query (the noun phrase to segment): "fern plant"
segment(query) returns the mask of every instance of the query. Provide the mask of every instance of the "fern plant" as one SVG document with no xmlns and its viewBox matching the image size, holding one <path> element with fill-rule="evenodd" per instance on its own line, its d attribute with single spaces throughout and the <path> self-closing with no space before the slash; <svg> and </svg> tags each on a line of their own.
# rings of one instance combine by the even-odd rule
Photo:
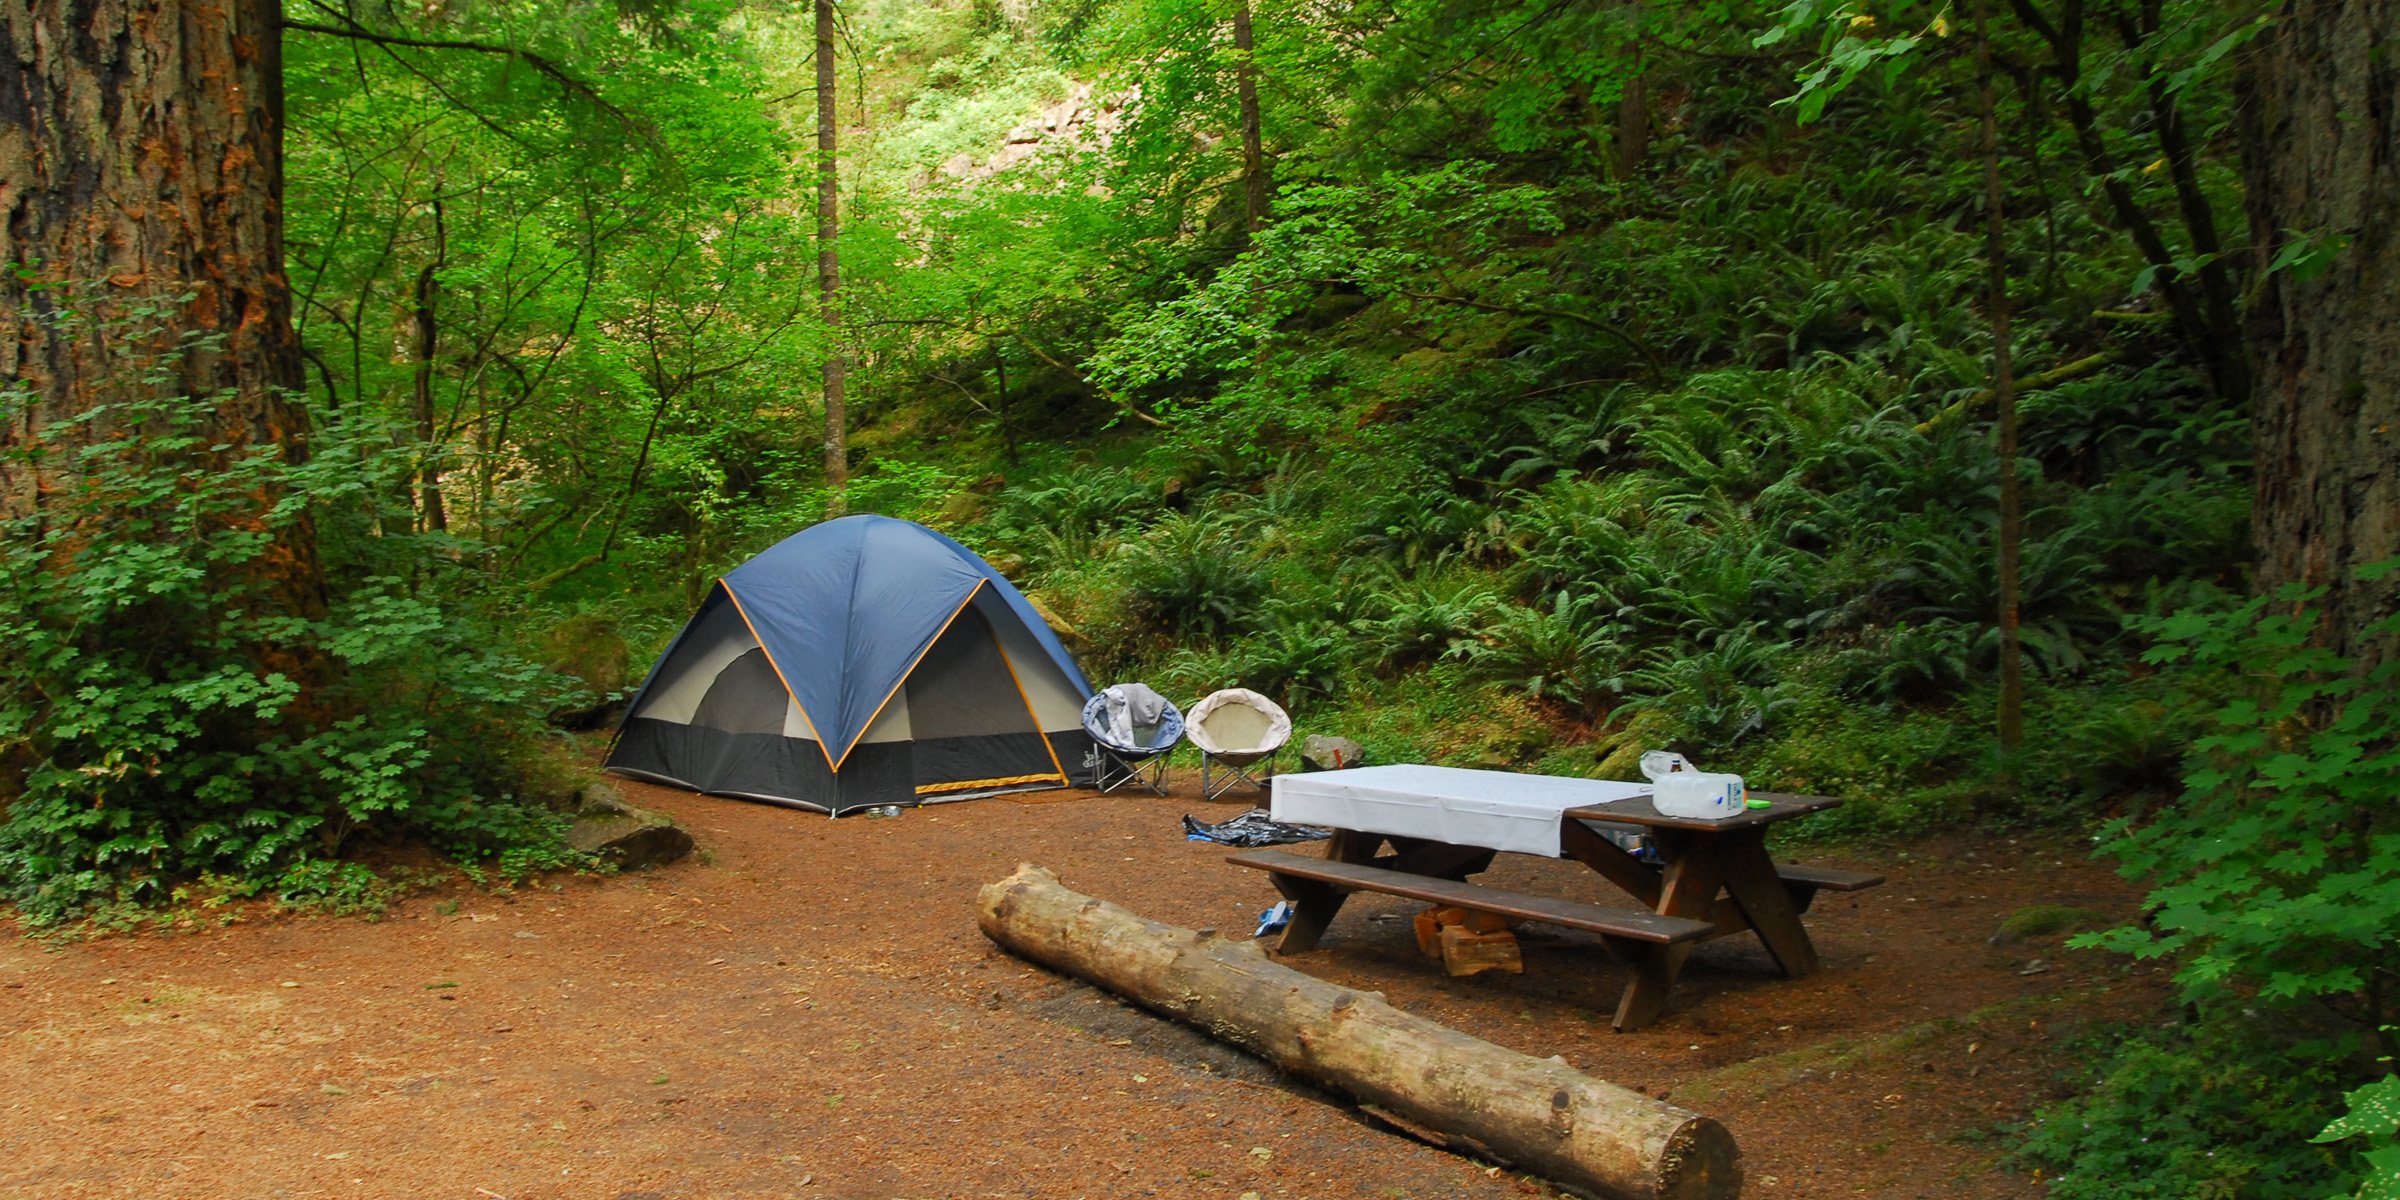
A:
<svg viewBox="0 0 2400 1200">
<path fill-rule="evenodd" d="M 1605 603 L 1595 595 L 1572 597 L 1562 593 L 1547 607 L 1506 606 L 1485 629 L 1479 641 L 1462 646 L 1457 653 L 1481 676 L 1532 695 L 1594 711 L 1619 691 L 1617 678 L 1628 656 L 1620 638 L 1625 628 L 1607 618 Z"/>
</svg>

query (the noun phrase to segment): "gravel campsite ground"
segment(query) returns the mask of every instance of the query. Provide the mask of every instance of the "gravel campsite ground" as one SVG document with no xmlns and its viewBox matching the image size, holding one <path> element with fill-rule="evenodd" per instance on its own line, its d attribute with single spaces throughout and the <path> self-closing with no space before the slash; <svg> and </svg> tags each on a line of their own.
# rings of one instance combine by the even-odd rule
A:
<svg viewBox="0 0 2400 1200">
<path fill-rule="evenodd" d="M 1052 792 L 841 820 L 627 783 L 627 798 L 677 815 L 702 852 L 668 868 L 607 878 L 561 877 L 503 895 L 463 888 L 417 894 L 377 920 L 246 916 L 205 932 L 0 945 L 0 1193 L 11 1196 L 656 1198 L 1491 1197 L 1546 1194 L 1537 1182 L 1400 1136 L 1221 1047 L 1000 952 L 975 928 L 975 890 L 1027 860 L 1054 868 L 1067 885 L 1174 924 L 1242 934 L 1274 895 L 1261 875 L 1223 865 L 1224 848 L 1182 839 L 1181 813 L 1219 820 L 1240 806 L 1200 805 L 1188 779 L 1171 799 Z M 1359 896 L 1319 948 L 1291 963 L 1505 1046 L 1549 1057 L 1720 1118 L 1743 1147 L 1751 1197 L 2025 1197 L 2041 1191 L 2031 1177 L 1998 1169 L 1994 1125 L 2024 1119 L 2069 1062 L 2072 1030 L 2096 1019 L 2158 1011 L 2161 978 L 2051 941 L 1990 945 L 2001 918 L 2028 904 L 2063 904 L 2129 916 L 2135 893 L 2067 846 L 1956 836 L 1867 855 L 1799 853 L 1801 859 L 1888 872 L 1886 887 L 1825 899 L 1808 917 L 1827 969 L 1806 981 L 1779 980 L 1752 938 L 1727 939 L 1698 949 L 1661 1023 L 1625 1036 L 1605 1024 L 1627 972 L 1580 938 L 1527 929 L 1525 974 L 1452 980 L 1415 948 L 1406 901 Z M 1578 864 L 1507 856 L 1481 881 L 1595 900 L 1622 899 Z"/>
</svg>

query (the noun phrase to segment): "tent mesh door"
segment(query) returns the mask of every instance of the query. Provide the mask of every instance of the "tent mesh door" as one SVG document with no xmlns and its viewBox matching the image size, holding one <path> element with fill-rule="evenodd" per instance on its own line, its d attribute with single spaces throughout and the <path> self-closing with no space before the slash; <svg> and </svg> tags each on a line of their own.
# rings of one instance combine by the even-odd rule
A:
<svg viewBox="0 0 2400 1200">
<path fill-rule="evenodd" d="M 962 609 L 911 673 L 906 683 L 916 767 L 916 789 L 921 795 L 1065 781 L 984 616 L 971 606 Z"/>
</svg>

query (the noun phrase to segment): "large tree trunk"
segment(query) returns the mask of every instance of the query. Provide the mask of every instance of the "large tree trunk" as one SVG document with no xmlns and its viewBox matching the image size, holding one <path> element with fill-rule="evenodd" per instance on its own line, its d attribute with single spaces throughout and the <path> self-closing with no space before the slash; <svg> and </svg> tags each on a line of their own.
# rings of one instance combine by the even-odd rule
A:
<svg viewBox="0 0 2400 1200">
<path fill-rule="evenodd" d="M 136 382 L 125 378 L 133 361 L 148 358 L 166 372 L 165 386 L 191 397 L 219 397 L 216 436 L 230 447 L 273 445 L 298 453 L 305 423 L 294 397 L 303 380 L 283 261 L 281 67 L 277 4 L 269 0 L 0 0 L 0 29 L 8 48 L 0 74 L 0 264 L 16 264 L 0 278 L 0 379 L 27 388 L 33 401 L 9 417 L 0 449 L 20 448 L 37 436 L 68 444 L 118 431 L 69 425 L 73 417 Z M 267 585 L 267 601 L 302 614 L 322 609 L 322 582 L 310 529 L 304 522 L 281 527 L 268 554 L 245 567 Z M 54 457 L 32 466 L 0 457 L 0 509 L 16 517 L 38 512 L 71 464 Z M 92 322 L 130 322 L 145 305 L 155 309 L 139 347 L 91 335 Z M 76 303 L 83 320 L 60 320 L 67 303 Z"/>
<path fill-rule="evenodd" d="M 1268 959 L 1255 942 L 1238 942 L 1145 920 L 1122 908 L 1066 889 L 1050 871 L 1028 864 L 979 893 L 979 924 L 987 935 L 1013 951 L 1093 981 L 1164 1015 L 1189 1023 L 1286 1069 L 1448 1135 L 1464 1137 L 1581 1195 L 1636 1200 L 1726 1200 L 1739 1194 L 1743 1171 L 1733 1139 L 1717 1121 L 1582 1074 L 1567 1065 L 1507 1050 L 1390 1006 L 1380 997 L 1328 984 Z"/>
<path fill-rule="evenodd" d="M 825 418 L 824 475 L 834 499 L 828 515 L 839 515 L 844 509 L 847 467 L 844 361 L 840 345 L 839 270 L 836 242 L 838 234 L 838 130 L 835 19 L 833 0 L 815 0 L 817 133 L 818 269 L 821 320 L 828 340 L 822 367 L 822 392 Z"/>
<path fill-rule="evenodd" d="M 2393 639 L 2367 639 L 2364 628 L 2392 610 L 2400 575 L 2361 580 L 2360 568 L 2400 554 L 2400 107 L 2400 5 L 2385 0 L 2287 0 L 2274 27 L 2255 44 L 2244 83 L 2243 108 L 2251 239 L 2267 261 L 2295 235 L 2351 239 L 2322 273 L 2305 280 L 2289 269 L 2266 276 L 2250 315 L 2257 383 L 2253 412 L 2257 484 L 2254 525 L 2262 590 L 2293 582 L 2325 587 L 2325 643 L 2369 669 L 2394 657 Z"/>
</svg>

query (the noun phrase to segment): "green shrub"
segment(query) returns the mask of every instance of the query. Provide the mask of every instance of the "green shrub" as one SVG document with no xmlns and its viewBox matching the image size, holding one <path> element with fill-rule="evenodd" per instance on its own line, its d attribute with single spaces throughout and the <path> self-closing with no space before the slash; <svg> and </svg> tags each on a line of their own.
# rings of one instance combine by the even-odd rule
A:
<svg viewBox="0 0 2400 1200">
<path fill-rule="evenodd" d="M 1486 558 L 1500 543 L 1505 527 L 1489 507 L 1453 493 L 1439 480 L 1422 480 L 1423 486 L 1381 495 L 1356 523 L 1353 550 L 1383 556 L 1411 569 L 1429 567 L 1455 557 Z"/>
<path fill-rule="evenodd" d="M 1918 625 L 1904 621 L 1890 628 L 1872 627 L 1862 631 L 1858 645 L 1839 651 L 1840 683 L 1846 693 L 1886 705 L 1929 702 L 1953 694 L 1971 682 L 1971 660 L 1976 642 L 1976 629 L 1967 623 L 1938 618 Z"/>
<path fill-rule="evenodd" d="M 0 744 L 27 765 L 0 826 L 0 889 L 35 924 L 59 923 L 99 905 L 164 903 L 175 881 L 214 871 L 266 882 L 290 899 L 341 908 L 369 904 L 361 867 L 329 863 L 361 836 L 419 836 L 463 859 L 530 849 L 545 862 L 568 861 L 555 826 L 516 794 L 521 738 L 566 682 L 503 652 L 492 629 L 424 598 L 454 566 L 431 542 L 421 544 L 415 584 L 387 574 L 345 578 L 339 549 L 325 556 L 340 589 L 321 617 L 283 603 L 261 566 L 281 535 L 303 536 L 316 504 L 384 493 L 413 466 L 380 428 L 320 433 L 305 464 L 287 463 L 273 447 L 199 453 L 216 412 L 210 400 L 125 400 L 11 446 L 17 459 L 73 454 L 71 480 L 41 514 L 12 523 L 0 545 Z M 76 427 L 143 431 L 74 450 L 59 440 Z"/>
<path fill-rule="evenodd" d="M 2207 1019 L 2183 1038 L 2133 1038 L 2117 1048 L 2082 1097 L 2049 1115 L 2023 1154 L 2063 1169 L 2054 1194 L 2089 1196 L 2319 1197 L 2352 1187 L 2361 1166 L 2400 1175 L 2400 1161 L 2376 1089 L 2356 1091 L 2350 1118 L 2334 1124 L 2340 1088 L 2366 1076 L 2352 1054 L 2363 1042 L 2387 1081 L 2392 1060 L 2394 953 L 2400 933 L 2400 844 L 2391 800 L 2400 768 L 2400 664 L 2363 672 L 2311 643 L 2318 616 L 2306 606 L 2312 595 L 2296 587 L 2229 611 L 2196 611 L 2138 623 L 2160 640 L 2145 658 L 2178 668 L 2230 698 L 2206 718 L 2177 803 L 2115 820 L 2102 832 L 2100 850 L 2151 886 L 2149 924 L 2078 936 L 2071 943 L 2175 960 L 2182 998 Z M 2351 1032 L 2314 1041 L 2281 1041 L 2262 1031 L 2331 1010 Z M 2400 617 L 2365 630 L 2370 638 L 2400 632 Z M 2327 1144 L 2365 1136 L 2364 1150 Z M 2400 565 L 2387 562 L 2364 573 L 2371 579 Z"/>
<path fill-rule="evenodd" d="M 2020 1163 L 2049 1171 L 2047 1195 L 2062 1200 L 2317 1200 L 2355 1185 L 2356 1175 L 2348 1154 L 2308 1141 L 2337 1115 L 2345 1061 L 2356 1051 L 2356 1038 L 2291 1039 L 2276 1034 L 2258 1017 L 2226 1017 L 2190 1026 L 2135 1032 L 2115 1028 L 2089 1037 L 2076 1056 L 2093 1064 L 2072 1078 L 2076 1098 L 2042 1109 L 2015 1156 Z"/>
<path fill-rule="evenodd" d="M 1524 769 L 1554 743 L 1553 734 L 1527 695 L 1472 678 L 1460 663 L 1445 662 L 1397 681 L 1354 688 L 1301 718 L 1307 732 L 1332 732 L 1355 739 L 1364 746 L 1370 763 L 1418 762 L 1495 769 Z"/>
<path fill-rule="evenodd" d="M 2104 829 L 2099 850 L 2120 861 L 2127 876 L 2150 881 L 2157 928 L 2115 930 L 2094 941 L 2144 958 L 2178 958 L 2178 981 L 2195 1002 L 2221 1002 L 2248 986 L 2272 1004 L 2329 998 L 2359 1005 L 2370 1029 L 2394 1024 L 2400 945 L 2400 815 L 2392 803 L 2400 773 L 2400 662 L 2363 674 L 2311 642 L 2318 615 L 2306 606 L 2311 594 L 2292 587 L 2228 613 L 2187 613 L 2145 624 L 2161 640 L 2144 658 L 2158 664 L 2180 664 L 2199 677 L 2239 680 L 2230 700 L 2208 718 L 2176 805 L 2117 820 Z M 2400 633 L 2400 616 L 2363 631 L 2370 638 Z M 2400 565 L 2397 560 L 2365 572 L 2371 578 Z"/>
<path fill-rule="evenodd" d="M 1187 648 L 1176 651 L 1168 660 L 1166 679 L 1197 697 L 1225 687 L 1244 687 L 1265 695 L 1292 709 L 1309 699 L 1333 696 L 1339 690 L 1350 641 L 1339 627 L 1321 622 L 1288 621 L 1215 650 Z"/>
<path fill-rule="evenodd" d="M 2400 1133 L 2400 1074 L 2388 1074 L 2344 1096 L 2348 1111 L 2311 1140 L 2318 1143 L 2334 1143 L 2355 1139 L 2365 1143 L 2362 1155 L 2365 1180 L 2360 1184 L 2356 1200 L 2386 1200 L 2400 1193 L 2400 1143 L 2394 1140 Z M 2398 1031 L 2387 1027 L 2382 1032 L 2388 1037 Z"/>
</svg>

